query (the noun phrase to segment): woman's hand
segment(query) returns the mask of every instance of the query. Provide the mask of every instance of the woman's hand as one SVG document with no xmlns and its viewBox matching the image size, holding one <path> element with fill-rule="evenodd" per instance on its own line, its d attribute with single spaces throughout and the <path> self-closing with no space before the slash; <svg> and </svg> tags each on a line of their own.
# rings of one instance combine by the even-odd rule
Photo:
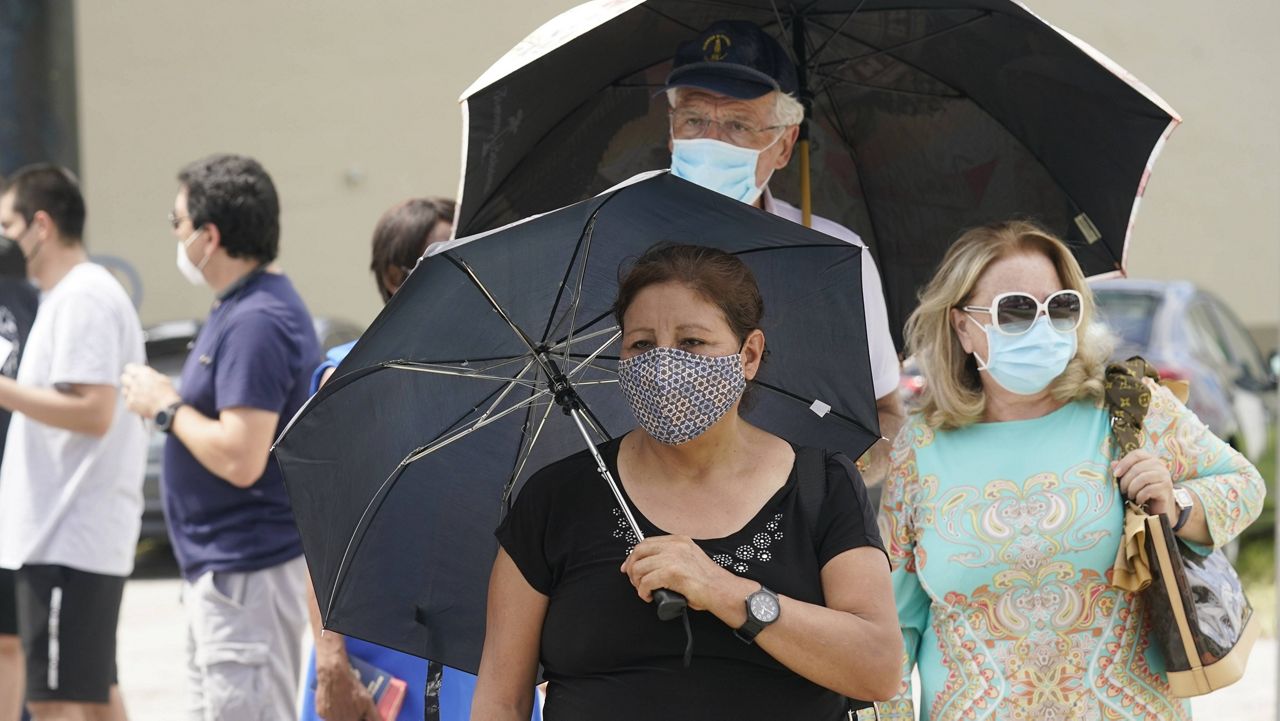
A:
<svg viewBox="0 0 1280 721">
<path fill-rule="evenodd" d="M 621 567 L 643 600 L 650 603 L 654 590 L 665 589 L 682 594 L 694 610 L 711 610 L 727 582 L 741 579 L 712 561 L 688 536 L 651 536 L 636 546 Z M 753 588 L 759 585 L 748 582 Z"/>
<path fill-rule="evenodd" d="M 1171 525 L 1177 522 L 1177 511 L 1173 496 L 1173 483 L 1169 470 L 1161 460 L 1144 450 L 1138 449 L 1131 452 L 1112 464 L 1112 471 L 1119 481 L 1121 492 L 1128 498 L 1143 506 L 1152 515 L 1165 514 L 1169 519 Z"/>
</svg>

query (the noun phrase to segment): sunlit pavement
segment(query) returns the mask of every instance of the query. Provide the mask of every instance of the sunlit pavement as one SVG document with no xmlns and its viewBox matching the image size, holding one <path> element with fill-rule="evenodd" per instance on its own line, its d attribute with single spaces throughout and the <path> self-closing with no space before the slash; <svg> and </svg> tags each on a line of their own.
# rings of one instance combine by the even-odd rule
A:
<svg viewBox="0 0 1280 721">
<path fill-rule="evenodd" d="M 171 721 L 184 717 L 185 679 L 185 626 L 179 598 L 180 583 L 169 561 L 145 567 L 145 575 L 154 577 L 132 579 L 126 584 L 118 636 L 119 677 L 131 721 Z M 1277 642 L 1273 639 L 1263 639 L 1255 646 L 1245 678 L 1237 684 L 1207 696 L 1193 699 L 1194 717 L 1201 721 L 1276 721 Z"/>
</svg>

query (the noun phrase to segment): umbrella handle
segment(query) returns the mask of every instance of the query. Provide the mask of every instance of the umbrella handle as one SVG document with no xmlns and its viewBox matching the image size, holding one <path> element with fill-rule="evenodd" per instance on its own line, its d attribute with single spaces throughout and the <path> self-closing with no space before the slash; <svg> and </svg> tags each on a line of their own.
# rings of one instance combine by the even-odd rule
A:
<svg viewBox="0 0 1280 721">
<path fill-rule="evenodd" d="M 580 408 L 565 404 L 566 412 L 573 419 L 586 443 L 588 449 L 596 461 L 598 471 L 611 490 L 630 528 L 638 541 L 643 541 L 645 537 L 610 471 L 588 433 L 581 417 L 582 412 Z M 665 589 L 657 589 L 652 594 L 659 620 L 666 621 L 681 617 L 688 607 L 687 599 L 679 593 Z M 561 396 L 557 393 L 557 402 L 561 402 Z"/>
<path fill-rule="evenodd" d="M 656 606 L 658 618 L 664 621 L 672 620 L 680 617 L 687 607 L 687 599 L 679 593 L 665 589 L 657 589 L 652 593 L 653 599 L 652 603 Z"/>
</svg>

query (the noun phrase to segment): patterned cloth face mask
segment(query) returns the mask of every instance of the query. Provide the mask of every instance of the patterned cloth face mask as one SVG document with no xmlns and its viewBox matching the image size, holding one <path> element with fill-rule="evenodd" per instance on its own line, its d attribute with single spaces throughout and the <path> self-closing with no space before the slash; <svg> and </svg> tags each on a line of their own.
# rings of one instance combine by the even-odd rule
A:
<svg viewBox="0 0 1280 721">
<path fill-rule="evenodd" d="M 664 444 L 677 445 L 697 438 L 723 417 L 743 395 L 746 383 L 741 354 L 722 356 L 704 356 L 673 348 L 658 347 L 619 362 L 618 367 L 619 384 L 638 422 L 653 438 Z"/>
</svg>

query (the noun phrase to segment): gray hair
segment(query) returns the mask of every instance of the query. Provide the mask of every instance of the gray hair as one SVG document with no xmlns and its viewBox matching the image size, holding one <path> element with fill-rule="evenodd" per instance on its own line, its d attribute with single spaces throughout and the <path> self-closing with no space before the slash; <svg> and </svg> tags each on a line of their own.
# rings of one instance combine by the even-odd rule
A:
<svg viewBox="0 0 1280 721">
<path fill-rule="evenodd" d="M 775 101 L 773 112 L 774 124 L 781 126 L 799 125 L 804 119 L 804 108 L 801 102 L 792 95 L 778 91 L 771 91 Z M 666 89 L 669 106 L 675 107 L 679 99 L 679 93 L 686 88 L 680 87 Z"/>
</svg>

